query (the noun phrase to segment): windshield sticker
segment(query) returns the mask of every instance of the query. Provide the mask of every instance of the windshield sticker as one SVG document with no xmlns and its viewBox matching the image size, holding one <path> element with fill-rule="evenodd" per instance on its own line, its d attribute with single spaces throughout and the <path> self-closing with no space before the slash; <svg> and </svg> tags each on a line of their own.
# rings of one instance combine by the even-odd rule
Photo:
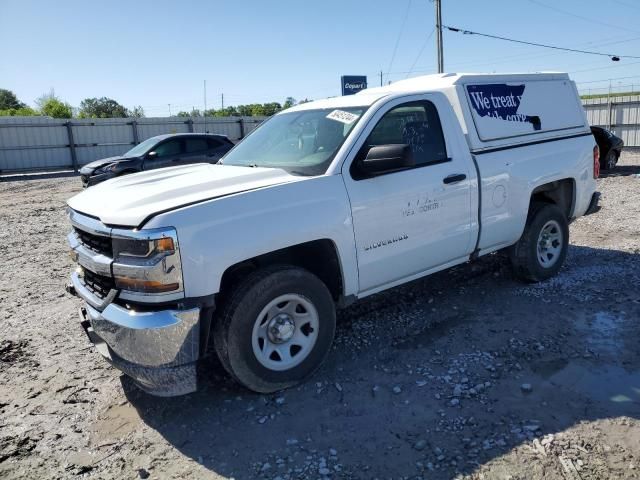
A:
<svg viewBox="0 0 640 480">
<path fill-rule="evenodd" d="M 351 124 L 356 121 L 360 116 L 346 111 L 340 110 L 334 110 L 325 117 L 345 124 Z"/>
<path fill-rule="evenodd" d="M 483 84 L 479 85 L 468 85 L 467 88 L 472 107 L 480 117 L 490 117 L 512 122 L 532 123 L 534 130 L 541 130 L 541 124 L 539 116 L 531 116 L 518 113 L 518 109 L 525 91 L 525 85 L 491 84 Z"/>
</svg>

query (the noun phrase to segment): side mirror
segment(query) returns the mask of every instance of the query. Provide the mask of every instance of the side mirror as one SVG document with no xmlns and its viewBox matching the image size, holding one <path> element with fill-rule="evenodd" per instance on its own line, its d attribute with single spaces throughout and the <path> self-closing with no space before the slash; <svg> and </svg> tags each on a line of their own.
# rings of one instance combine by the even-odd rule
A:
<svg viewBox="0 0 640 480">
<path fill-rule="evenodd" d="M 146 158 L 149 159 L 153 159 L 157 158 L 157 153 L 156 151 L 152 151 L 148 153 L 147 152 Z"/>
<path fill-rule="evenodd" d="M 372 147 L 368 152 L 366 157 L 361 163 L 360 168 L 363 173 L 368 174 L 377 174 L 409 168 L 415 166 L 415 163 L 411 149 L 408 144 L 390 144 Z"/>
</svg>

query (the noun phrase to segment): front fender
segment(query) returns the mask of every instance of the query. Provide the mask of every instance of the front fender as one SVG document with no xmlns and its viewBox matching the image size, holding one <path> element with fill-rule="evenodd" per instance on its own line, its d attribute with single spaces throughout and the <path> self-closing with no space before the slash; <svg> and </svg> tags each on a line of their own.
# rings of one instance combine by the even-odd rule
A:
<svg viewBox="0 0 640 480">
<path fill-rule="evenodd" d="M 171 226 L 177 229 L 181 253 L 185 291 L 186 297 L 198 297 L 219 293 L 222 276 L 227 268 L 242 261 L 277 250 L 315 240 L 326 239 L 332 240 L 336 247 L 343 277 L 344 295 L 357 293 L 357 265 L 350 205 L 343 181 L 340 175 L 312 177 L 295 182 L 258 189 L 188 206 L 156 216 L 146 224 L 145 228 Z"/>
</svg>

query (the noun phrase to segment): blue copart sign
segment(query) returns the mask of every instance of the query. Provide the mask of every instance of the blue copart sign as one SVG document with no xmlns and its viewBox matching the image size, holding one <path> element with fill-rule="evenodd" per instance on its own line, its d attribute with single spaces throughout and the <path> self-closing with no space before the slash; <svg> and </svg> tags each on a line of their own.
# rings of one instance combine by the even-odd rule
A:
<svg viewBox="0 0 640 480">
<path fill-rule="evenodd" d="M 342 95 L 349 95 L 354 94 L 358 92 L 367 88 L 367 76 L 346 75 L 341 77 L 341 83 Z"/>
</svg>

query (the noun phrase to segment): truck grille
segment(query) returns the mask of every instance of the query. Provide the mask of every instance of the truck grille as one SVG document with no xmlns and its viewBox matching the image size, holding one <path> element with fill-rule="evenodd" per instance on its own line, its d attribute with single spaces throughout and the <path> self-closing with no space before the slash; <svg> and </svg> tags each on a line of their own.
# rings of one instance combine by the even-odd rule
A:
<svg viewBox="0 0 640 480">
<path fill-rule="evenodd" d="M 109 291 L 115 288 L 115 284 L 112 278 L 99 275 L 88 270 L 84 269 L 82 279 L 84 286 L 100 299 L 104 299 L 109 293 Z"/>
<path fill-rule="evenodd" d="M 93 234 L 74 227 L 74 229 L 80 243 L 91 250 L 109 257 L 113 256 L 111 239 L 109 237 Z"/>
</svg>

